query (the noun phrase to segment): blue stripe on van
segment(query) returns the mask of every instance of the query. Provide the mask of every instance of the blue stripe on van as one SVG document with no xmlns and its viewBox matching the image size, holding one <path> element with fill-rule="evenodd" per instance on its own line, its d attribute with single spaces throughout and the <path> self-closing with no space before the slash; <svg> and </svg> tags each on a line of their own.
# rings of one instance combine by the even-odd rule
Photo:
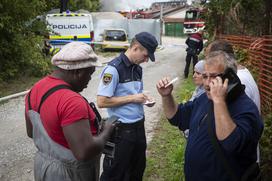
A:
<svg viewBox="0 0 272 181">
<path fill-rule="evenodd" d="M 51 40 L 48 42 L 52 45 L 58 45 L 65 44 L 76 41 L 85 42 L 83 43 L 91 44 L 90 38 L 81 38 L 83 39 L 80 38 L 76 40 Z"/>
</svg>

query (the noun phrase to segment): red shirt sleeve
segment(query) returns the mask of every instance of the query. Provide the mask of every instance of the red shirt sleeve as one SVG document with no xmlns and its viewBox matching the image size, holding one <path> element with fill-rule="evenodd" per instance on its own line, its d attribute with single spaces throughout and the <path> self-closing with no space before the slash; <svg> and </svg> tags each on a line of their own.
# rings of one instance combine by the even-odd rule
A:
<svg viewBox="0 0 272 181">
<path fill-rule="evenodd" d="M 84 119 L 88 119 L 91 121 L 95 119 L 95 115 L 92 110 L 90 111 L 90 108 L 87 102 L 79 95 L 73 95 L 73 96 L 66 98 L 61 101 L 60 106 L 59 105 L 60 111 L 59 109 L 61 123 L 60 123 L 62 127 L 69 125 L 77 121 L 83 120 Z"/>
</svg>

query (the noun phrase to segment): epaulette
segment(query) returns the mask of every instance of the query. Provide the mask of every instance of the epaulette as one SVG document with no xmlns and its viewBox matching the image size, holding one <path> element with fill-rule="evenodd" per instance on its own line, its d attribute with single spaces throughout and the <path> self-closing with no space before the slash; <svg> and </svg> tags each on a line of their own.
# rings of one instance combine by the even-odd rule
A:
<svg viewBox="0 0 272 181">
<path fill-rule="evenodd" d="M 123 61 L 118 57 L 116 57 L 116 58 L 112 60 L 112 61 L 107 64 L 117 68 L 121 63 Z"/>
</svg>

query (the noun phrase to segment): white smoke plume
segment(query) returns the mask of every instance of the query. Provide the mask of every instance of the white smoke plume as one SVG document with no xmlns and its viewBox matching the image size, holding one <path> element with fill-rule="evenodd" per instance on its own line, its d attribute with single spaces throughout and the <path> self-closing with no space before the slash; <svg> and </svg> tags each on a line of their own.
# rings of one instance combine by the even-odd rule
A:
<svg viewBox="0 0 272 181">
<path fill-rule="evenodd" d="M 149 8 L 153 2 L 168 1 L 166 0 L 101 0 L 102 8 L 101 10 L 104 11 L 127 11 L 139 9 L 144 8 Z"/>
</svg>

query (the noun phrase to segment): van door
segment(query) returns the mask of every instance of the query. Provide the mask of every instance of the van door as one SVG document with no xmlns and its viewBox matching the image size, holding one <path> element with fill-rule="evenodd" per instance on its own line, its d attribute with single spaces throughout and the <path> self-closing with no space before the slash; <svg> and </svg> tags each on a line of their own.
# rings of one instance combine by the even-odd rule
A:
<svg viewBox="0 0 272 181">
<path fill-rule="evenodd" d="M 91 40 L 90 34 L 91 30 L 90 20 L 88 19 L 91 17 L 87 16 L 70 16 L 69 19 L 69 34 L 73 40 L 83 41 L 90 42 Z"/>
</svg>

